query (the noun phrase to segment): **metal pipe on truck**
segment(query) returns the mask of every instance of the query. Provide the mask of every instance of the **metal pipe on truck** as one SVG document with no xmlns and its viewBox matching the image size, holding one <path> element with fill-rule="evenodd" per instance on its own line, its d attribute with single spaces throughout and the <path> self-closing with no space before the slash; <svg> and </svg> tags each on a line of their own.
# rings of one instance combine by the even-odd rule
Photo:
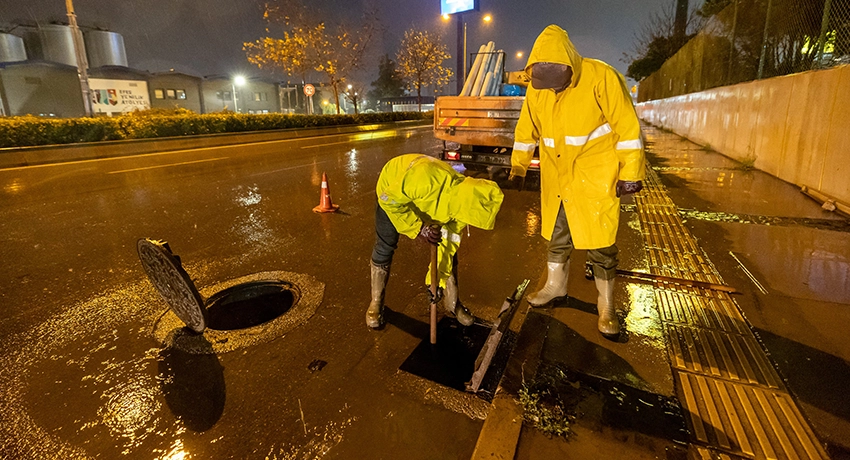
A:
<svg viewBox="0 0 850 460">
<path fill-rule="evenodd" d="M 463 96 L 470 96 L 473 87 L 478 73 L 480 69 L 483 57 L 483 53 L 486 48 L 486 45 L 481 45 L 477 54 L 476 55 L 474 62 L 469 74 L 466 79 L 460 95 Z"/>
</svg>

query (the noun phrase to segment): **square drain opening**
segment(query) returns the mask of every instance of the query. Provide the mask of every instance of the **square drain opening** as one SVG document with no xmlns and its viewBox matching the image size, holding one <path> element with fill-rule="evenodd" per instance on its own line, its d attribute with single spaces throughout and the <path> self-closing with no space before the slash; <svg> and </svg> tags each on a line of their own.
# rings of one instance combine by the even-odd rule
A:
<svg viewBox="0 0 850 460">
<path fill-rule="evenodd" d="M 438 322 L 437 333 L 437 344 L 433 347 L 428 339 L 422 340 L 419 344 L 401 365 L 399 369 L 430 381 L 461 391 L 466 391 L 466 383 L 469 382 L 475 370 L 475 361 L 483 347 L 492 328 L 478 323 L 468 327 L 461 326 L 454 318 L 444 317 Z M 488 369 L 478 394 L 483 398 L 489 400 L 494 392 L 504 369 L 515 340 L 514 334 L 508 333 L 503 339 Z"/>
</svg>

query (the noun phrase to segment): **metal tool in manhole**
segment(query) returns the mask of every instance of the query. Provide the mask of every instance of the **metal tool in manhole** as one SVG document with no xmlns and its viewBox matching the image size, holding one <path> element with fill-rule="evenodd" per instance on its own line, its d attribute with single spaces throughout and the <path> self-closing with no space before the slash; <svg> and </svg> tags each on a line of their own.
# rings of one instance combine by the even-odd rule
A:
<svg viewBox="0 0 850 460">
<path fill-rule="evenodd" d="M 261 272 L 241 277 L 198 290 L 183 266 L 179 256 L 175 255 L 167 242 L 141 238 L 137 243 L 138 254 L 148 278 L 170 308 L 156 320 L 152 332 L 155 338 L 167 346 L 174 346 L 192 353 L 220 353 L 267 341 L 284 334 L 306 321 L 314 314 L 323 296 L 324 284 L 309 275 L 282 271 Z"/>
</svg>

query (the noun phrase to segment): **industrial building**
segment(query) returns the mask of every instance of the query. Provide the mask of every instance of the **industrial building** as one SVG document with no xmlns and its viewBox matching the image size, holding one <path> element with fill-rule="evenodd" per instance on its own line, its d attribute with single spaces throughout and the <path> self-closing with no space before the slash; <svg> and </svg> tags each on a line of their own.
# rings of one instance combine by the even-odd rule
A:
<svg viewBox="0 0 850 460">
<path fill-rule="evenodd" d="M 155 73 L 129 68 L 123 37 L 115 32 L 99 30 L 82 31 L 93 115 L 98 116 L 111 116 L 136 110 L 185 108 L 197 113 L 212 113 L 226 110 L 243 113 L 305 113 L 307 100 L 302 85 L 287 85 L 250 77 L 241 85 L 236 85 L 230 76 L 196 76 L 172 71 Z M 0 33 L 0 116 L 82 117 L 86 113 L 81 82 L 78 73 L 73 31 L 70 26 L 57 24 L 34 26 L 16 26 L 9 32 Z M 321 85 L 316 84 L 318 93 L 313 99 L 315 113 L 321 113 L 320 104 L 323 99 L 329 99 Z"/>
</svg>

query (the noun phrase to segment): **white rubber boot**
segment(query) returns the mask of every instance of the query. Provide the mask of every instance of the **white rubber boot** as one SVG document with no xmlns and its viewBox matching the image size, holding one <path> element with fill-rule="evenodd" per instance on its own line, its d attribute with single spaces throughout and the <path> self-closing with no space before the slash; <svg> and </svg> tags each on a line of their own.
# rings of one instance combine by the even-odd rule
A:
<svg viewBox="0 0 850 460">
<path fill-rule="evenodd" d="M 474 317 L 471 313 L 462 303 L 458 302 L 458 289 L 454 274 L 446 280 L 446 287 L 444 291 L 444 296 L 443 300 L 445 309 L 450 313 L 454 314 L 459 323 L 465 326 L 471 326 L 474 322 Z"/>
<path fill-rule="evenodd" d="M 606 280 L 599 278 L 594 278 L 598 293 L 598 299 L 597 308 L 599 317 L 598 320 L 598 329 L 605 337 L 616 337 L 620 332 L 620 326 L 614 305 L 613 298 L 615 279 Z"/>
<path fill-rule="evenodd" d="M 383 311 L 383 306 L 385 290 L 389 274 L 390 266 L 382 267 L 370 262 L 371 270 L 371 301 L 366 313 L 366 323 L 369 328 L 379 328 L 384 324 Z"/>
<path fill-rule="evenodd" d="M 541 290 L 530 295 L 527 298 L 528 303 L 534 307 L 539 307 L 544 306 L 556 299 L 567 296 L 567 287 L 569 264 L 569 260 L 565 263 L 559 263 L 547 262 L 547 280 L 545 285 Z"/>
</svg>

